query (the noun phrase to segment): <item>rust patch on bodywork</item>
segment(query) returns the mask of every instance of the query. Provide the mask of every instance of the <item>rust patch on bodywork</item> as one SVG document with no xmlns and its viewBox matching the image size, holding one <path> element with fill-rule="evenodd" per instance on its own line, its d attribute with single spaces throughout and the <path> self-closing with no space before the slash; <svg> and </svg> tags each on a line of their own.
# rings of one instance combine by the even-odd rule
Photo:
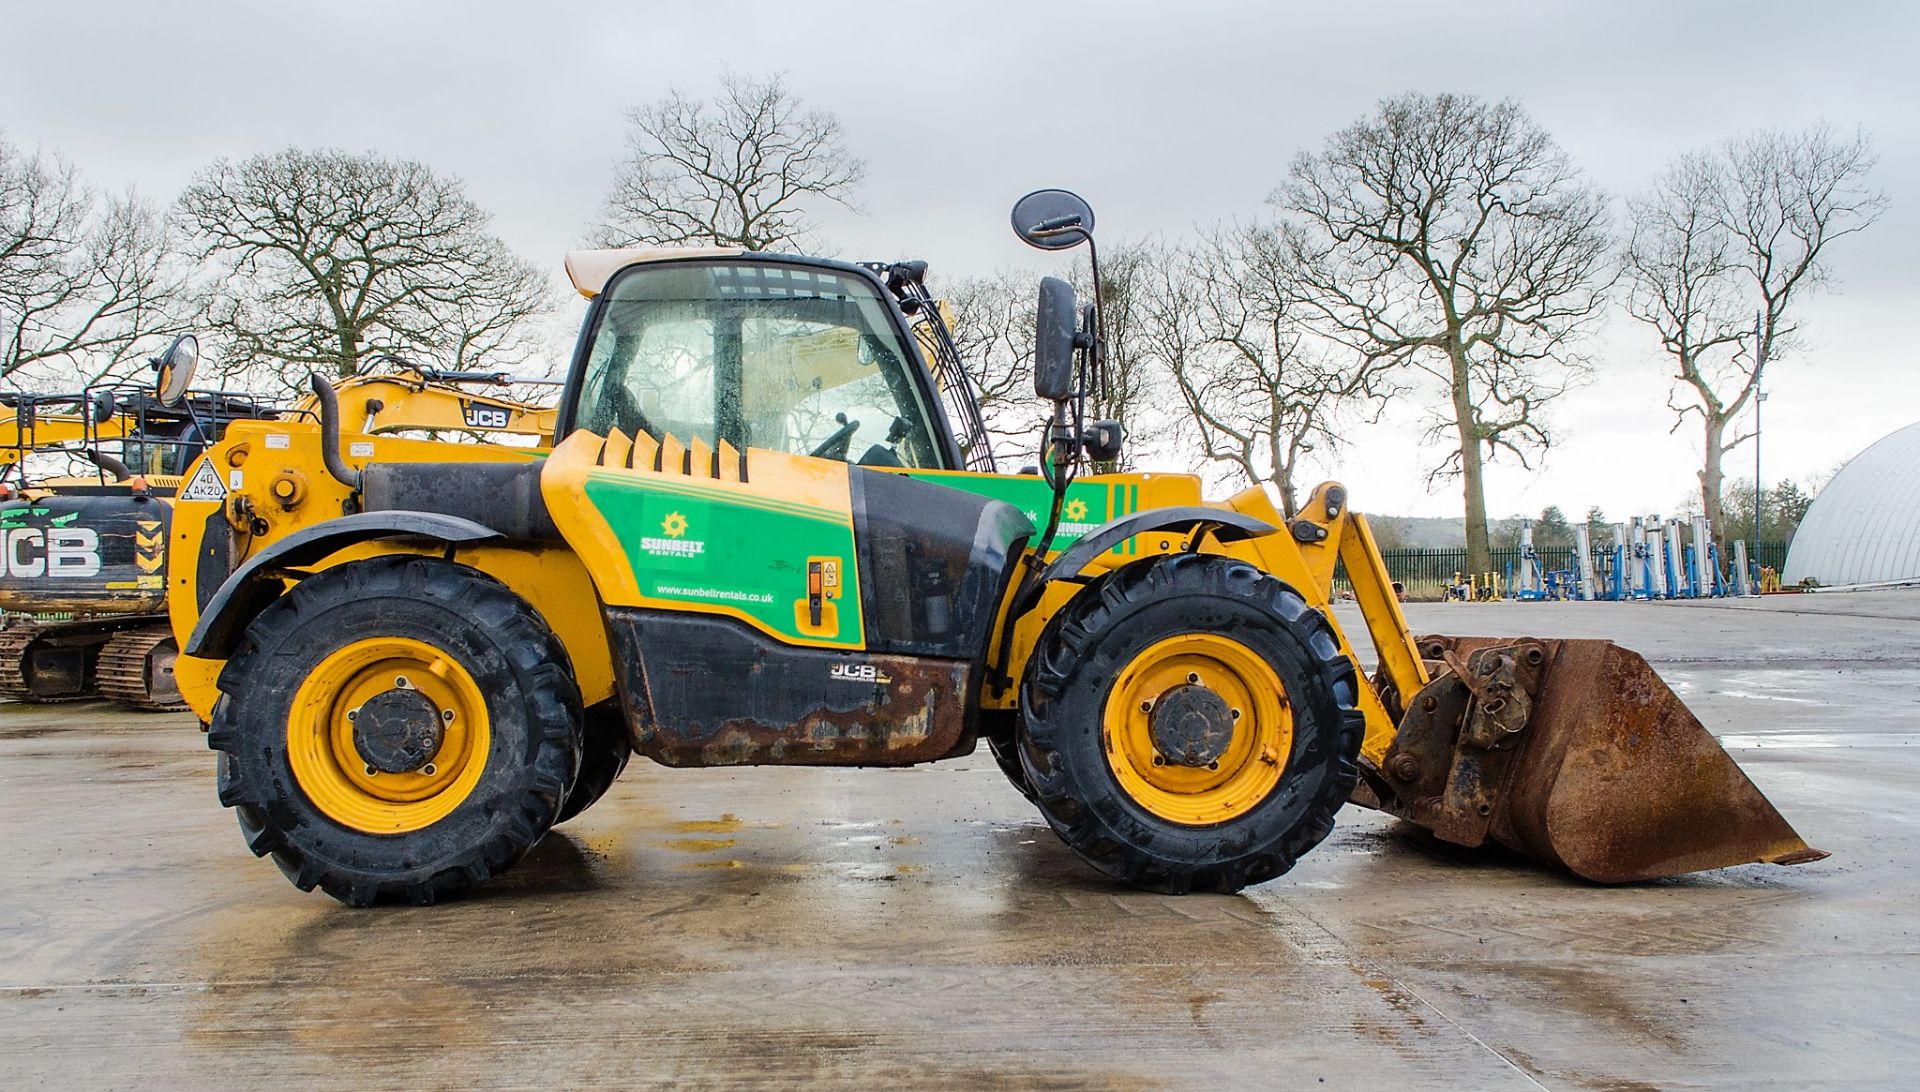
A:
<svg viewBox="0 0 1920 1092">
<path fill-rule="evenodd" d="M 853 653 L 779 645 L 727 618 L 611 608 L 606 613 L 617 657 L 620 686 L 635 750 L 665 765 L 683 767 L 768 764 L 902 766 L 967 752 L 974 743 L 965 700 L 974 682 L 971 663 L 941 658 Z"/>
</svg>

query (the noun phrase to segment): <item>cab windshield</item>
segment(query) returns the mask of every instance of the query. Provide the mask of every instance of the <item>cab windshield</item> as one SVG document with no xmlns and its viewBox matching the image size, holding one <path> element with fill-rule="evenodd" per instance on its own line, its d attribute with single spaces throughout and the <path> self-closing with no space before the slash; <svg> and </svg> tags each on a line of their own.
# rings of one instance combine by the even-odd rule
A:
<svg viewBox="0 0 1920 1092">
<path fill-rule="evenodd" d="M 818 267 L 761 262 L 679 262 L 631 267 L 611 283 L 589 348 L 576 425 L 604 435 L 614 429 L 689 442 L 695 438 L 874 465 L 933 467 L 941 465 L 927 410 L 909 370 L 912 357 L 876 288 L 864 278 Z"/>
</svg>

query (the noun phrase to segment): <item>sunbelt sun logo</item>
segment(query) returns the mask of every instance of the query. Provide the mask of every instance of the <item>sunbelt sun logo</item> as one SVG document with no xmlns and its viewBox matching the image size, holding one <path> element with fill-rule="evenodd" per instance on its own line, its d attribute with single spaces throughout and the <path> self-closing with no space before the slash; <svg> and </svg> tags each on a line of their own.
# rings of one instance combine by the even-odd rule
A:
<svg viewBox="0 0 1920 1092">
<path fill-rule="evenodd" d="M 1062 507 L 1061 514 L 1062 518 L 1058 532 L 1061 537 L 1077 538 L 1094 530 L 1098 525 L 1089 521 L 1090 510 L 1086 500 L 1079 498 L 1074 498 L 1067 501 Z"/>
<path fill-rule="evenodd" d="M 703 555 L 705 544 L 703 540 L 686 538 L 691 527 L 688 518 L 677 509 L 666 514 L 659 527 L 660 535 L 643 537 L 641 543 L 642 550 L 651 556 L 689 558 Z"/>
</svg>

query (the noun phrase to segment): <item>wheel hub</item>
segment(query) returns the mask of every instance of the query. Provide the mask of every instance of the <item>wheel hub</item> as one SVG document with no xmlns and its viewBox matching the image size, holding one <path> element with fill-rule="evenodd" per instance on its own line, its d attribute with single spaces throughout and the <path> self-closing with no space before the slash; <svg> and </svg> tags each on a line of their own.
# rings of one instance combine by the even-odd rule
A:
<svg viewBox="0 0 1920 1092">
<path fill-rule="evenodd" d="M 396 687 L 374 695 L 350 714 L 355 748 L 370 769 L 389 774 L 409 773 L 425 767 L 440 748 L 444 736 L 443 715 L 430 699 L 416 689 Z"/>
<path fill-rule="evenodd" d="M 1188 683 L 1170 690 L 1155 704 L 1151 717 L 1151 735 L 1155 750 L 1168 762 L 1187 767 L 1206 767 L 1218 762 L 1233 740 L 1235 716 L 1227 701 L 1204 685 Z"/>
</svg>

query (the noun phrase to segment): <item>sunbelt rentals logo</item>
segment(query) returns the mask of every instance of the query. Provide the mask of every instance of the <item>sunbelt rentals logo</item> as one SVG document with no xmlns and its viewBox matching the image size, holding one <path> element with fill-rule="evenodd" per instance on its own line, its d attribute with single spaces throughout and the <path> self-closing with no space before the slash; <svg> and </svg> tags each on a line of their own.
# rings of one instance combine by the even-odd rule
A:
<svg viewBox="0 0 1920 1092">
<path fill-rule="evenodd" d="M 688 558 L 701 556 L 704 552 L 705 540 L 687 538 L 690 528 L 689 519 L 677 509 L 668 513 L 661 522 L 659 536 L 642 537 L 641 547 L 649 556 Z"/>
</svg>

